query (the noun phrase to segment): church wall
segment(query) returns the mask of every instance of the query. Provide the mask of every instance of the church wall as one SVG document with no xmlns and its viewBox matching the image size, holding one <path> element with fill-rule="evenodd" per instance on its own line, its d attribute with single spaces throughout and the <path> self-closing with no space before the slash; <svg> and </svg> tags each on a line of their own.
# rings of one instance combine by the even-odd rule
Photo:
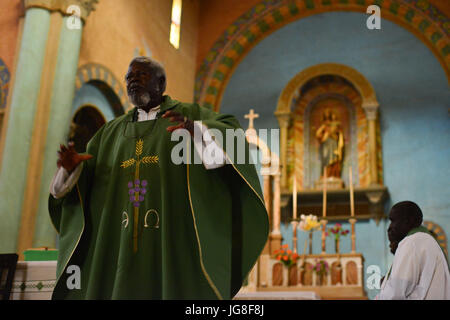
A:
<svg viewBox="0 0 450 320">
<path fill-rule="evenodd" d="M 193 101 L 193 92 L 197 51 L 198 18 L 199 0 L 183 0 L 180 46 L 178 50 L 169 43 L 169 36 L 171 17 L 172 1 L 162 0 L 149 1 L 133 0 L 116 0 L 114 1 L 99 1 L 95 11 L 89 16 L 83 32 L 79 64 L 81 66 L 86 63 L 99 63 L 110 69 L 115 76 L 122 81 L 124 77 L 130 61 L 137 53 L 141 55 L 150 55 L 163 64 L 166 70 L 168 82 L 167 87 L 167 93 L 176 99 L 188 102 Z"/>
<path fill-rule="evenodd" d="M 10 0 L 8 1 L 2 1 L 0 9 L 0 28 L 1 32 L 0 39 L 1 37 L 0 46 L 0 57 L 5 63 L 11 71 L 13 67 L 18 35 L 19 33 L 19 23 L 20 17 L 23 12 L 21 5 L 20 0 Z"/>
<path fill-rule="evenodd" d="M 271 34 L 254 47 L 236 68 L 225 90 L 220 111 L 236 115 L 241 124 L 246 128 L 248 123 L 243 117 L 251 107 L 261 116 L 254 121 L 256 129 L 279 127 L 274 113 L 279 95 L 284 87 L 295 74 L 311 66 L 326 62 L 341 63 L 356 69 L 365 76 L 374 87 L 380 105 L 381 139 L 383 154 L 384 184 L 388 187 L 389 197 L 385 209 L 386 214 L 394 203 L 404 200 L 414 200 L 422 209 L 425 220 L 431 220 L 440 225 L 448 235 L 450 231 L 449 207 L 450 203 L 448 181 L 450 149 L 450 131 L 448 109 L 450 97 L 446 75 L 435 55 L 415 36 L 401 27 L 387 20 L 382 20 L 381 30 L 368 30 L 365 26 L 367 16 L 352 12 L 331 12 L 308 17 L 292 23 Z M 365 268 L 373 264 L 379 266 L 384 275 L 392 260 L 392 256 L 389 252 L 386 231 L 390 221 L 383 220 L 377 225 L 374 220 L 358 222 L 356 226 L 357 250 L 365 256 Z M 282 225 L 282 235 L 291 247 L 291 225 Z M 320 253 L 320 233 L 314 235 L 314 253 Z M 350 238 L 344 238 L 342 248 L 344 252 L 350 250 Z M 298 250 L 303 250 L 305 237 L 301 234 L 298 241 Z M 330 238 L 327 242 L 327 252 L 334 252 L 334 246 Z M 365 289 L 372 299 L 378 291 Z M 349 224 L 344 222 L 344 228 L 349 229 Z"/>
<path fill-rule="evenodd" d="M 199 38 L 197 62 L 197 69 L 205 59 L 209 51 L 225 30 L 240 17 L 260 3 L 265 2 L 262 0 L 248 0 L 244 1 L 238 0 L 229 0 L 225 1 L 217 0 L 204 0 L 206 1 L 201 1 L 199 25 Z M 450 2 L 439 0 L 428 0 L 423 2 L 423 6 L 428 6 L 427 2 L 431 4 L 448 16 L 450 13 Z"/>
<path fill-rule="evenodd" d="M 201 0 L 199 22 L 199 38 L 197 62 L 197 69 L 206 57 L 208 52 L 217 40 L 230 25 L 243 14 L 262 1 L 260 0 L 248 0 L 244 1 L 240 0 L 229 0 L 225 1 L 217 0 L 207 0 L 202 2 Z"/>
</svg>

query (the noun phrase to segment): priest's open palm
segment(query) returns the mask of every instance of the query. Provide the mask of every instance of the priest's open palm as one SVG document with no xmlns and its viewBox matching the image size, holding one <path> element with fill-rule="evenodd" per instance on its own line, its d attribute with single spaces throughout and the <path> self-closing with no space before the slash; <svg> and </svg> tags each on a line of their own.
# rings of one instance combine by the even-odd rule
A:
<svg viewBox="0 0 450 320">
<path fill-rule="evenodd" d="M 62 166 L 65 169 L 70 173 L 82 162 L 90 159 L 94 156 L 87 154 L 78 154 L 75 149 L 73 142 L 69 142 L 67 147 L 61 144 L 58 153 L 58 159 L 57 164 L 58 168 Z"/>
</svg>

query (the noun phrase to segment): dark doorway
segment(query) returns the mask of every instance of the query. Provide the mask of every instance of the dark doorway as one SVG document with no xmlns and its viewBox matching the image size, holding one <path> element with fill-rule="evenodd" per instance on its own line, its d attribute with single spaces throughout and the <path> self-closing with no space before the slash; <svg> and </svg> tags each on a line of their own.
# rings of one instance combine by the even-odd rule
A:
<svg viewBox="0 0 450 320">
<path fill-rule="evenodd" d="M 104 117 L 100 111 L 95 106 L 85 105 L 78 109 L 73 118 L 71 124 L 69 135 L 69 141 L 74 141 L 75 150 L 79 153 L 85 152 L 87 144 L 96 132 L 104 125 L 106 121 Z"/>
</svg>

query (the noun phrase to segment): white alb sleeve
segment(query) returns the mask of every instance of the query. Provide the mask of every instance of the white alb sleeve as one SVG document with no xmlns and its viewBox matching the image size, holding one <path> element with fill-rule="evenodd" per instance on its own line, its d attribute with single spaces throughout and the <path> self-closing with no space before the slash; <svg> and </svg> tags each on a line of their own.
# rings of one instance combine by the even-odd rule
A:
<svg viewBox="0 0 450 320">
<path fill-rule="evenodd" d="M 71 191 L 74 186 L 77 182 L 82 171 L 83 163 L 79 164 L 69 176 L 69 174 L 66 169 L 61 166 L 56 172 L 54 176 L 50 185 L 50 192 L 55 199 L 63 198 L 67 193 Z"/>
<path fill-rule="evenodd" d="M 194 136 L 194 146 L 199 155 L 202 162 L 204 166 L 207 170 L 219 168 L 226 164 L 226 156 L 223 150 L 213 139 L 207 127 L 200 122 L 202 121 L 194 121 L 194 132 L 201 132 L 201 140 Z"/>
</svg>

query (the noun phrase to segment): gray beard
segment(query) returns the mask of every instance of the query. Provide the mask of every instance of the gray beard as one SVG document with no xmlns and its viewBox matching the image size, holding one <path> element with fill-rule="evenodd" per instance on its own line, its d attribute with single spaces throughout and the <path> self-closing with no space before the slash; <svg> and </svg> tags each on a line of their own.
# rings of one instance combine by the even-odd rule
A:
<svg viewBox="0 0 450 320">
<path fill-rule="evenodd" d="M 143 107 L 147 105 L 151 100 L 150 94 L 147 92 L 140 95 L 136 95 L 136 94 L 129 95 L 130 100 L 132 104 L 139 108 L 139 107 Z"/>
</svg>

